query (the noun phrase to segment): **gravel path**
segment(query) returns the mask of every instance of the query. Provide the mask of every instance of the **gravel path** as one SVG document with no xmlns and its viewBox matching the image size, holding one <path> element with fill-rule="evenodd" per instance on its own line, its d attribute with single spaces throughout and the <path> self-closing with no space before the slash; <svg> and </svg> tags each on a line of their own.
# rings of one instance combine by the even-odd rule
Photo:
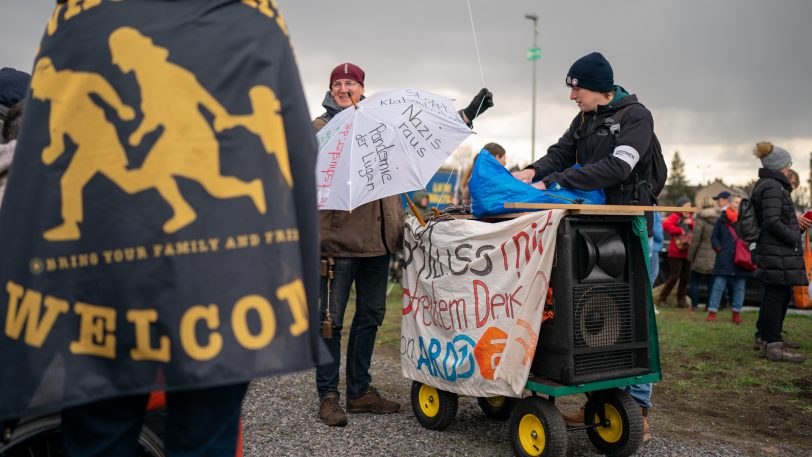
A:
<svg viewBox="0 0 812 457">
<path fill-rule="evenodd" d="M 411 411 L 409 393 L 411 382 L 401 376 L 399 359 L 375 354 L 371 371 L 374 385 L 389 398 L 401 402 L 401 412 L 390 415 L 353 414 L 347 427 L 341 428 L 324 426 L 317 417 L 317 395 L 315 389 L 314 370 L 281 377 L 256 380 L 252 384 L 243 406 L 244 434 L 244 453 L 245 457 L 264 456 L 446 456 L 494 456 L 511 455 L 506 423 L 488 420 L 480 410 L 475 398 L 461 397 L 456 419 L 449 428 L 441 432 L 426 430 L 418 424 Z M 698 430 L 679 430 L 680 434 L 657 435 L 658 417 L 655 409 L 650 417 L 654 439 L 639 449 L 638 456 L 739 456 L 748 454 L 729 442 L 721 441 Z M 598 455 L 583 430 L 569 433 L 568 456 L 587 456 Z M 578 396 L 558 398 L 558 405 L 563 409 L 577 408 L 582 398 Z M 686 432 L 697 439 L 680 438 Z M 674 424 L 661 423 L 662 427 L 672 428 Z"/>
</svg>

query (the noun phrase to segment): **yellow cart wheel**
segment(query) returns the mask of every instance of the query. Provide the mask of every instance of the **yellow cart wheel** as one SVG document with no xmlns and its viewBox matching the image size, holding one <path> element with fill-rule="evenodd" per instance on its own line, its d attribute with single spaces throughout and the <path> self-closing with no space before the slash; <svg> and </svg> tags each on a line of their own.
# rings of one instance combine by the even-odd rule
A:
<svg viewBox="0 0 812 457">
<path fill-rule="evenodd" d="M 436 430 L 444 430 L 450 425 L 456 414 L 458 406 L 458 398 L 456 394 L 434 388 L 413 380 L 411 391 L 411 402 L 413 413 L 420 424 L 427 429 Z"/>
<path fill-rule="evenodd" d="M 516 404 L 517 400 L 516 398 L 501 396 L 496 396 L 492 397 L 477 397 L 478 404 L 488 418 L 499 421 L 504 421 L 508 420 L 512 411 Z"/>
<path fill-rule="evenodd" d="M 560 413 L 549 401 L 540 397 L 528 397 L 518 401 L 510 416 L 509 425 L 510 440 L 514 455 L 523 457 L 556 456 L 562 456 L 566 455 L 568 441 L 566 426 Z"/>
<path fill-rule="evenodd" d="M 604 391 L 593 393 L 587 402 L 585 408 L 585 424 L 595 426 L 587 429 L 587 433 L 594 446 L 602 453 L 608 456 L 628 456 L 634 454 L 642 443 L 643 435 L 643 425 L 640 407 L 627 392 L 617 389 L 612 389 Z M 601 424 L 598 412 L 602 409 L 606 421 Z"/>
</svg>

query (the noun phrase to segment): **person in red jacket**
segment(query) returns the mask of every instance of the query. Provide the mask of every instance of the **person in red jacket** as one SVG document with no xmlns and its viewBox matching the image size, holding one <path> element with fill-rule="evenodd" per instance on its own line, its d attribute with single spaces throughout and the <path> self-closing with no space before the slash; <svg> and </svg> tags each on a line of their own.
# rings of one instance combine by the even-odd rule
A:
<svg viewBox="0 0 812 457">
<path fill-rule="evenodd" d="M 667 254 L 669 262 L 669 277 L 660 291 L 658 305 L 663 306 L 672 290 L 677 283 L 677 306 L 681 308 L 687 308 L 686 293 L 690 270 L 690 263 L 687 259 L 688 248 L 690 244 L 691 235 L 694 225 L 694 220 L 690 212 L 673 212 L 662 222 L 663 230 L 671 236 Z M 686 197 L 681 197 L 676 201 L 676 206 L 690 208 L 691 201 Z"/>
</svg>

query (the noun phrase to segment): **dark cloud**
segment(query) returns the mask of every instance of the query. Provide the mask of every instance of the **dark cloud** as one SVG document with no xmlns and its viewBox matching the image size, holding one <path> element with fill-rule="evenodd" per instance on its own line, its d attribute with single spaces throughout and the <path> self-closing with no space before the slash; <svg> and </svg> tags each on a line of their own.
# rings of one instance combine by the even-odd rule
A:
<svg viewBox="0 0 812 457">
<path fill-rule="evenodd" d="M 479 125 L 485 127 L 501 118 L 527 113 L 526 127 L 508 133 L 529 137 L 531 66 L 524 56 L 532 41 L 532 23 L 523 16 L 528 13 L 538 14 L 542 55 L 539 65 L 539 126 L 558 135 L 575 112 L 562 81 L 573 60 L 595 49 L 605 54 L 615 69 L 616 80 L 638 96 L 655 114 L 655 122 L 664 146 L 721 144 L 742 145 L 765 139 L 812 139 L 812 91 L 807 86 L 812 70 L 812 30 L 807 24 L 812 17 L 812 2 L 805 0 L 764 1 L 760 0 L 687 0 L 678 2 L 602 1 L 470 0 L 485 81 L 496 97 L 496 106 Z M 326 0 L 278 1 L 290 30 L 311 110 L 317 115 L 332 66 L 350 60 L 366 69 L 368 90 L 413 86 L 457 97 L 459 105 L 465 103 L 482 85 L 467 4 L 464 0 L 414 0 L 407 2 L 371 0 Z M 0 17 L 0 64 L 30 68 L 39 35 L 51 11 L 51 1 L 4 0 Z M 684 148 L 686 161 L 699 152 Z M 736 160 L 723 155 L 720 160 Z"/>
</svg>

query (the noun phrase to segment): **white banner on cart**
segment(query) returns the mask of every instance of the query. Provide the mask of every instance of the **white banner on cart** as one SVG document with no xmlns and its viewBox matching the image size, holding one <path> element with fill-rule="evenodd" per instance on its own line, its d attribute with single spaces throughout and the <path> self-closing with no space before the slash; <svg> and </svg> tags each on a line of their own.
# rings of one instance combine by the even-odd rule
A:
<svg viewBox="0 0 812 457">
<path fill-rule="evenodd" d="M 440 389 L 468 396 L 520 396 L 527 380 L 538 338 L 555 250 L 556 229 L 565 211 L 552 210 L 533 213 L 499 223 L 464 220 L 443 221 L 422 228 L 413 217 L 406 226 L 404 256 L 401 360 L 403 376 Z"/>
</svg>

